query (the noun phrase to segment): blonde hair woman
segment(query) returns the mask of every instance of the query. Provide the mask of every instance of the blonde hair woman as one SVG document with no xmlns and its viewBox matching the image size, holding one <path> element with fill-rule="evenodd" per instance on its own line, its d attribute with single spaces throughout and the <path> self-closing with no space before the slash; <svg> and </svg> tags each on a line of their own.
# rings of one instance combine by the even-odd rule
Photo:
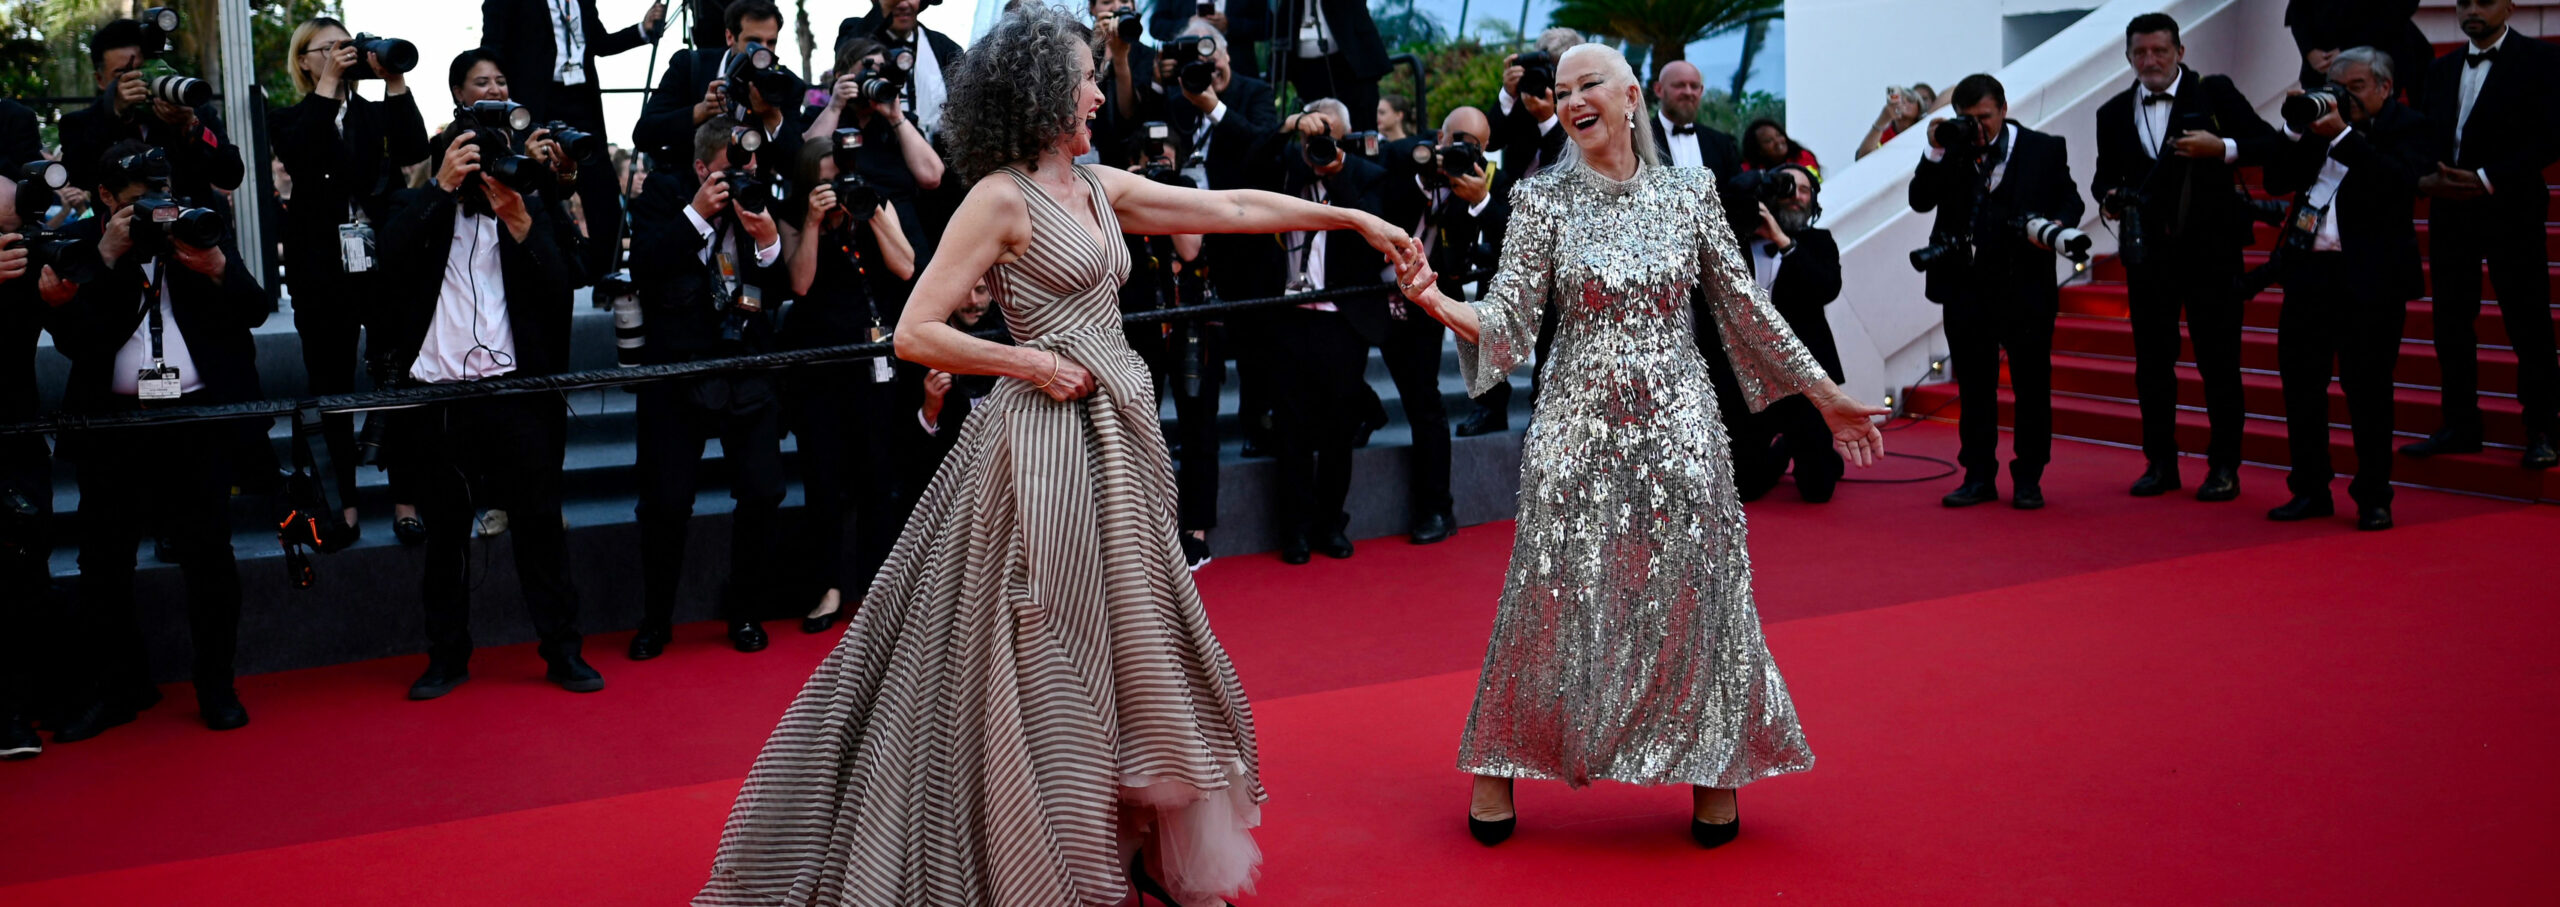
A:
<svg viewBox="0 0 2560 907">
<path fill-rule="evenodd" d="M 1559 59 L 1554 109 L 1571 139 L 1561 164 L 1518 184 L 1500 268 L 1481 302 L 1471 305 L 1440 294 L 1426 261 L 1411 255 L 1399 263 L 1405 294 L 1458 334 L 1461 369 L 1473 394 L 1500 382 L 1532 349 L 1543 306 L 1552 301 L 1561 313 L 1523 460 L 1517 540 L 1458 766 L 1477 775 L 1469 830 L 1487 846 L 1506 840 L 1516 825 L 1513 779 L 1694 785 L 1691 834 L 1702 847 L 1720 846 L 1739 832 L 1734 790 L 1757 779 L 1811 768 L 1813 758 L 1753 607 L 1742 510 L 1689 299 L 1700 288 L 1752 409 L 1801 392 L 1819 407 L 1846 459 L 1866 466 L 1882 447 L 1871 417 L 1887 412 L 1843 395 L 1774 311 L 1737 246 L 1708 169 L 1660 166 L 1641 89 L 1623 56 L 1602 44 L 1581 44 Z"/>
</svg>

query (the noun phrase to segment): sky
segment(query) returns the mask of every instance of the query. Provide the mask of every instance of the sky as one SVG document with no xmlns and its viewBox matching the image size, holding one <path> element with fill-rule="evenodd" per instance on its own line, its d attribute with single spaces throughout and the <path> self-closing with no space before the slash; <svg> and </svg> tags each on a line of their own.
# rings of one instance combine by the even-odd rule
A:
<svg viewBox="0 0 2560 907">
<path fill-rule="evenodd" d="M 411 87 L 431 129 L 450 119 L 450 93 L 441 83 L 450 60 L 481 41 L 477 4 L 447 0 L 343 0 L 345 19 L 351 30 L 407 39 L 418 45 L 421 60 Z M 664 70 L 665 58 L 683 47 L 680 19 L 660 42 L 654 72 L 648 46 L 598 60 L 598 76 L 606 88 L 649 87 Z M 967 43 L 979 18 L 1001 7 L 998 0 L 951 0 L 924 10 L 923 23 Z M 1687 58 L 1701 69 L 1710 87 L 1729 83 L 1741 48 L 1739 32 L 1691 45 Z M 1773 27 L 1749 88 L 1783 95 L 1784 43 L 1782 22 Z M 822 45 L 832 40 L 837 22 L 869 10 L 870 0 L 809 0 L 813 33 Z M 607 136 L 616 144 L 628 146 L 644 96 L 636 94 L 606 95 Z M 608 29 L 619 29 L 637 22 L 650 6 L 649 0 L 596 0 L 597 11 Z M 1470 0 L 1463 5 L 1471 21 L 1494 17 L 1517 24 L 1523 7 L 1503 0 Z M 1417 0 L 1418 9 L 1454 30 L 1463 0 Z M 1542 27 L 1553 6 L 1552 0 L 1527 0 L 1532 32 Z M 800 71 L 798 43 L 786 23 L 781 51 L 795 71 Z M 360 82 L 364 94 L 379 99 L 380 82 Z M 821 49 L 811 54 L 817 69 L 825 69 L 827 54 Z M 787 15 L 795 8 L 792 0 L 777 0 Z M 1080 12 L 1083 6 L 1073 0 L 1067 6 Z"/>
</svg>

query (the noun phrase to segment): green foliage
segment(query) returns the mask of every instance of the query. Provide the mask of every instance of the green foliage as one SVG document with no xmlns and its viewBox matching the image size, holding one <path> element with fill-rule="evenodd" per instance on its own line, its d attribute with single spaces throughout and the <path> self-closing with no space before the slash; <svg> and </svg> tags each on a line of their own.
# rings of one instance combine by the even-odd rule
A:
<svg viewBox="0 0 2560 907">
<path fill-rule="evenodd" d="M 1764 117 L 1785 124 L 1786 100 L 1765 92 L 1757 91 L 1747 92 L 1738 99 L 1724 91 L 1710 90 L 1703 95 L 1698 118 L 1700 123 L 1738 137 L 1742 125 Z"/>
<path fill-rule="evenodd" d="M 1588 35 L 1613 36 L 1654 48 L 1648 78 L 1670 62 L 1685 59 L 1686 46 L 1699 40 L 1783 15 L 1783 0 L 1559 0 L 1551 19 L 1551 25 L 1576 29 Z"/>
<path fill-rule="evenodd" d="M 1436 47 L 1415 49 L 1432 74 L 1426 105 L 1433 129 L 1449 111 L 1461 106 L 1474 106 L 1492 115 L 1498 111 L 1498 96 L 1502 75 L 1502 60 L 1510 52 L 1506 49 L 1491 49 L 1471 39 Z"/>
<path fill-rule="evenodd" d="M 344 17 L 341 0 L 251 0 L 252 26 L 251 31 L 258 81 L 266 90 L 270 104 L 281 106 L 299 102 L 301 93 L 294 84 L 287 62 L 291 32 L 303 22 L 318 16 Z"/>
</svg>

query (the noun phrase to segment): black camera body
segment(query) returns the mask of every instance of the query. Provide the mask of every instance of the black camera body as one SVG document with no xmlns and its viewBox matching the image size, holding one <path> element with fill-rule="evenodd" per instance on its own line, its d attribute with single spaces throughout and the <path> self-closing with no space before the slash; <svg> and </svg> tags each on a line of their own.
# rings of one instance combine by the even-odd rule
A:
<svg viewBox="0 0 2560 907">
<path fill-rule="evenodd" d="M 1335 163 L 1341 156 L 1341 148 L 1328 132 L 1312 135 L 1301 135 L 1300 142 L 1302 153 L 1306 161 L 1314 166 L 1326 166 Z"/>
<path fill-rule="evenodd" d="M 1114 9 L 1103 17 L 1111 22 L 1109 27 L 1114 30 L 1122 44 L 1137 45 L 1143 36 L 1144 22 L 1137 16 L 1134 8 L 1125 6 Z"/>
<path fill-rule="evenodd" d="M 139 57 L 143 60 L 156 60 L 166 55 L 172 46 L 171 37 L 179 30 L 181 18 L 177 10 L 169 7 L 155 7 L 144 12 L 140 19 Z M 175 105 L 192 108 L 211 102 L 213 95 L 212 85 L 202 80 L 182 75 L 169 74 L 148 78 L 145 84 L 154 99 Z M 126 110 L 127 119 L 136 118 L 144 111 L 135 108 Z"/>
<path fill-rule="evenodd" d="M 536 128 L 549 131 L 549 138 L 561 145 L 571 158 L 583 162 L 602 161 L 607 144 L 602 136 L 577 129 L 564 121 L 554 120 L 545 123 L 537 124 Z"/>
<path fill-rule="evenodd" d="M 2311 124 L 2333 112 L 2344 110 L 2349 112 L 2344 115 L 2351 119 L 2357 103 L 2353 97 L 2334 85 L 2325 85 L 2308 90 L 2304 94 L 2285 98 L 2280 107 L 2280 115 L 2295 133 L 2308 133 Z"/>
<path fill-rule="evenodd" d="M 165 150 L 154 148 L 118 161 L 115 165 L 125 176 L 128 183 L 140 182 L 145 190 L 131 205 L 135 209 L 128 226 L 136 248 L 153 255 L 174 251 L 173 243 L 183 243 L 191 248 L 206 249 L 217 247 L 228 231 L 221 215 L 170 194 L 171 169 Z"/>
<path fill-rule="evenodd" d="M 413 70 L 418 61 L 418 50 L 413 43 L 403 39 L 381 37 L 367 33 L 359 33 L 351 39 L 360 52 L 355 64 L 344 71 L 344 76 L 349 80 L 381 79 L 391 74 L 404 74 Z M 371 61 L 373 57 L 379 57 L 386 72 L 376 72 Z"/>
<path fill-rule="evenodd" d="M 743 52 L 731 55 L 727 72 L 722 74 L 729 88 L 728 96 L 734 110 L 740 112 L 739 120 L 751 119 L 744 114 L 752 110 L 744 93 L 738 90 L 741 85 L 749 86 L 771 106 L 780 109 L 795 109 L 807 88 L 806 84 L 782 64 L 774 51 L 759 42 L 749 41 Z"/>
<path fill-rule="evenodd" d="M 550 168 L 524 154 L 527 140 L 535 126 L 530 109 L 511 101 L 483 100 L 456 109 L 452 129 L 472 131 L 471 145 L 479 150 L 481 174 L 519 193 L 528 193 L 551 188 L 556 180 Z"/>
<path fill-rule="evenodd" d="M 1938 122 L 1932 129 L 1936 144 L 1951 156 L 1972 156 L 1984 142 L 1980 123 L 1970 117 L 1959 116 Z"/>
<path fill-rule="evenodd" d="M 878 105 L 895 105 L 911 78 L 914 61 L 914 54 L 902 47 L 890 51 L 886 63 L 877 65 L 866 63 L 855 71 L 859 96 Z"/>
<path fill-rule="evenodd" d="M 836 194 L 837 204 L 858 220 L 867 218 L 886 201 L 857 172 L 857 154 L 864 144 L 862 131 L 853 127 L 834 130 L 831 157 L 838 175 L 830 182 Z"/>
<path fill-rule="evenodd" d="M 716 176 L 728 184 L 730 191 L 730 202 L 738 211 L 765 215 L 775 204 L 787 199 L 789 193 L 788 182 L 778 177 L 766 177 L 754 171 L 747 170 L 734 165 Z"/>
<path fill-rule="evenodd" d="M 1910 261 L 1916 271 L 1927 273 L 1939 268 L 1960 268 L 1969 266 L 1972 260 L 1972 244 L 1970 238 L 1960 234 L 1933 232 L 1929 244 L 1908 254 Z"/>
<path fill-rule="evenodd" d="M 1446 187 L 1453 176 L 1472 176 L 1482 171 L 1487 161 L 1483 148 L 1470 141 L 1462 138 L 1453 140 L 1447 145 L 1416 144 L 1411 152 L 1413 162 L 1427 187 L 1434 189 Z"/>
<path fill-rule="evenodd" d="M 2140 266 L 2148 261 L 2147 239 L 2145 235 L 2142 208 L 2147 201 L 2145 196 L 2133 189 L 2125 188 L 2109 193 L 2101 202 L 2102 209 L 2122 225 L 2119 237 L 2118 257 L 2128 266 Z"/>
<path fill-rule="evenodd" d="M 1530 50 L 1517 55 L 1512 64 L 1523 68 L 1523 73 L 1517 84 L 1516 96 L 1525 97 L 1547 95 L 1555 87 L 1557 59 L 1555 55 L 1542 50 Z"/>
<path fill-rule="evenodd" d="M 1738 237 L 1746 237 L 1759 227 L 1759 209 L 1763 204 L 1774 208 L 1792 199 L 1796 190 L 1793 179 L 1780 170 L 1753 170 L 1739 173 L 1732 179 L 1718 183 L 1719 199 L 1725 209 L 1728 221 Z"/>
<path fill-rule="evenodd" d="M 1173 61 L 1178 68 L 1176 80 L 1188 94 L 1200 94 L 1209 91 L 1214 83 L 1216 74 L 1215 58 L 1220 46 L 1220 39 L 1213 35 L 1185 35 L 1165 44 L 1162 51 L 1164 58 Z"/>
<path fill-rule="evenodd" d="M 49 207 L 57 197 L 56 190 L 68 184 L 67 169 L 57 162 L 40 160 L 25 165 L 16 183 L 16 211 L 20 226 L 13 231 L 20 236 L 14 243 L 0 246 L 0 250 L 23 248 L 28 251 L 27 270 L 32 276 L 50 265 L 61 278 L 74 283 L 86 283 L 96 279 L 99 263 L 92 243 L 43 228 L 42 223 Z"/>
</svg>

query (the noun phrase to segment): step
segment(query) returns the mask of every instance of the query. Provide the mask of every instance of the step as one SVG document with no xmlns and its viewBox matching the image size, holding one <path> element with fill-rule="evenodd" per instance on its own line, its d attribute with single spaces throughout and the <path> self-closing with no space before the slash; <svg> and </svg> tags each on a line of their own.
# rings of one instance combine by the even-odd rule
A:
<svg viewBox="0 0 2560 907">
<path fill-rule="evenodd" d="M 2263 223 L 2254 223 L 2254 241 L 2248 250 L 2263 252 L 2272 251 L 2279 237 L 2279 231 L 2276 226 Z M 2545 239 L 2545 256 L 2547 260 L 2560 260 L 2560 224 L 2546 224 L 2544 229 Z M 2432 246 L 2431 224 L 2421 219 L 2416 225 L 2418 238 L 2422 254 L 2431 254 Z"/>
<path fill-rule="evenodd" d="M 2560 470 L 2526 470 L 2518 465 L 2516 451 L 2495 449 L 2481 453 L 2423 458 L 2396 457 L 2393 466 L 2394 484 L 2527 500 L 2560 502 Z M 2053 401 L 2056 436 L 2129 447 L 2140 445 L 2139 408 L 2130 402 L 2057 395 Z M 2252 417 L 2245 427 L 2241 453 L 2246 461 L 2282 466 L 2289 461 L 2283 420 Z M 1906 389 L 1907 410 L 1940 421 L 1953 423 L 1961 413 L 1954 383 L 1938 383 Z M 2178 433 L 2179 449 L 2192 455 L 2204 452 L 2210 429 L 2204 412 L 2180 411 Z M 2340 477 L 2352 476 L 2355 463 L 2350 430 L 2333 424 L 2329 432 L 2333 466 Z M 1998 391 L 2002 426 L 2010 426 L 2014 398 L 2007 387 Z"/>
<path fill-rule="evenodd" d="M 2126 279 L 2125 267 L 2114 255 L 2093 260 L 2088 270 L 2088 279 L 2092 281 L 2120 283 Z M 2560 263 L 2546 267 L 2546 291 L 2549 299 L 2560 299 Z M 2253 250 L 2242 254 L 2244 267 L 2253 270 L 2267 263 L 2269 252 Z M 2484 263 L 2480 270 L 2483 276 L 2483 297 L 2489 299 L 2500 299 L 2500 290 L 2487 277 L 2487 269 Z M 2426 288 L 2433 287 L 2433 263 L 2421 259 L 2421 269 Z"/>
<path fill-rule="evenodd" d="M 2264 189 L 2263 183 L 2252 177 L 2242 183 L 2252 199 L 2289 201 L 2291 196 L 2273 194 Z M 2560 211 L 2560 175 L 2546 175 L 2546 184 L 2552 184 L 2548 190 L 2555 211 Z M 2415 201 L 2413 216 L 2422 221 L 2430 216 L 2432 199 L 2421 195 Z"/>
<path fill-rule="evenodd" d="M 2128 321 L 2066 314 L 2057 320 L 2053 349 L 2058 353 L 2076 353 L 2131 359 L 2134 355 L 2133 333 Z M 2441 372 L 2433 343 L 2404 340 L 2395 373 L 2396 383 L 2420 387 L 2440 387 Z M 2480 389 L 2487 392 L 2512 394 L 2516 389 L 2517 359 L 2511 350 L 2490 347 L 2478 349 Z M 2241 340 L 2241 367 L 2272 373 L 2278 370 L 2276 331 L 2244 327 Z M 2192 346 L 2182 338 L 2179 362 L 2193 363 Z"/>
<path fill-rule="evenodd" d="M 2139 398 L 2135 382 L 2135 363 L 2129 360 L 2057 354 L 2053 361 L 2055 392 L 2136 402 Z M 2433 388 L 2397 387 L 2395 391 L 2395 425 L 2405 434 L 2422 435 L 2442 423 L 2441 393 Z M 2489 444 L 2521 447 L 2524 437 L 2521 405 L 2514 396 L 2484 395 L 2478 400 Z M 2286 412 L 2279 375 L 2245 370 L 2240 374 L 2246 414 L 2280 419 Z M 2176 366 L 2178 406 L 2201 411 L 2206 405 L 2202 374 L 2190 364 Z M 2350 421 L 2344 390 L 2333 380 L 2327 390 L 2329 421 L 2342 424 Z"/>
<path fill-rule="evenodd" d="M 2091 283 L 2063 287 L 2060 310 L 2064 313 L 2118 319 L 2129 319 L 2129 303 L 2126 286 L 2121 283 Z M 2245 303 L 2242 316 L 2244 326 L 2271 330 L 2278 327 L 2283 293 L 2277 289 L 2257 294 Z M 2498 303 L 2493 300 L 2484 302 L 2473 322 L 2478 344 L 2491 347 L 2509 347 L 2505 323 Z M 2433 300 L 2421 299 L 2408 304 L 2409 311 L 2403 337 L 2412 340 L 2433 340 L 2435 336 Z M 2554 310 L 2555 321 L 2560 321 L 2560 310 Z"/>
</svg>

